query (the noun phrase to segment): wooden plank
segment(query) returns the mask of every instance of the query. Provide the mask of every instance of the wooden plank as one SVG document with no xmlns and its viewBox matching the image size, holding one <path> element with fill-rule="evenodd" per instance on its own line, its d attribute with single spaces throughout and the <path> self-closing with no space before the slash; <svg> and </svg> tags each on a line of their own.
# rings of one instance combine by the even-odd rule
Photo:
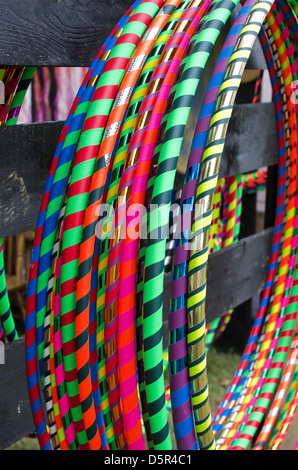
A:
<svg viewBox="0 0 298 470">
<path fill-rule="evenodd" d="M 46 124 L 20 125 L 10 127 L 1 127 L 0 136 L 0 154 L 1 174 L 0 179 L 1 183 L 0 192 L 0 230 L 1 236 L 6 236 L 30 230 L 35 228 L 42 195 L 49 170 L 52 157 L 55 151 L 62 127 L 62 123 L 59 122 Z"/>
<path fill-rule="evenodd" d="M 268 229 L 260 233 L 241 240 L 238 244 L 226 248 L 209 256 L 207 283 L 206 313 L 208 322 L 230 309 L 235 307 L 262 289 L 266 276 L 272 240 L 273 229 Z M 1 380 L 0 395 L 0 449 L 4 449 L 34 430 L 27 388 L 26 378 L 24 337 L 5 346 L 5 364 L 0 365 Z M 164 315 L 165 319 L 164 327 L 166 333 L 169 302 L 169 291 L 171 278 L 169 273 L 165 277 Z"/>
<path fill-rule="evenodd" d="M 119 0 L 112 2 L 105 0 L 78 1 L 74 0 L 0 0 L 0 28 L 1 32 L 0 45 L 0 63 L 7 65 L 66 66 L 89 66 L 101 45 L 109 34 L 116 23 L 132 4 L 132 0 Z M 265 69 L 266 65 L 258 40 L 257 39 L 246 68 L 257 69 Z"/>
<path fill-rule="evenodd" d="M 67 0 L 0 0 L 0 28 L 1 32 L 0 47 L 0 63 L 5 65 L 66 66 L 90 66 L 100 47 L 117 22 L 132 4 L 132 0 L 118 0 L 112 2 L 108 0 L 91 0 L 87 1 Z"/>
<path fill-rule="evenodd" d="M 25 350 L 24 337 L 14 342 L 10 343 L 5 346 L 5 363 L 0 365 L 1 382 L 0 393 L 0 449 L 4 449 L 21 439 L 30 433 L 34 431 L 34 426 L 30 406 L 27 388 L 25 360 Z"/>
<path fill-rule="evenodd" d="M 0 181 L 0 236 L 6 236 L 30 230 L 35 228 L 42 195 L 50 166 L 51 160 L 54 154 L 63 124 L 62 122 L 29 124 L 6 127 L 0 127 L 0 162 L 1 166 Z M 251 171 L 263 166 L 277 164 L 277 143 L 274 113 L 272 103 L 252 105 L 236 105 L 232 115 L 220 168 L 220 177 L 224 176 Z"/>
<path fill-rule="evenodd" d="M 249 104 L 237 105 L 234 107 L 232 117 L 229 124 L 224 150 L 219 172 L 220 177 L 233 175 L 248 172 L 262 167 L 275 165 L 278 159 L 277 146 L 277 139 L 275 115 L 273 103 L 260 103 L 256 104 Z"/>
</svg>

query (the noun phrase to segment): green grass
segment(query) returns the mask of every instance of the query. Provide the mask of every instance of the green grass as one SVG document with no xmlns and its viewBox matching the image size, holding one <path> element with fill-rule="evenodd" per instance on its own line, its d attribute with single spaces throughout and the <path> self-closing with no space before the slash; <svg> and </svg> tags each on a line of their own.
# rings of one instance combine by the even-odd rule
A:
<svg viewBox="0 0 298 470">
<path fill-rule="evenodd" d="M 24 438 L 19 441 L 8 448 L 5 450 L 39 450 L 40 448 L 38 442 L 39 441 L 35 438 Z"/>
<path fill-rule="evenodd" d="M 216 412 L 234 375 L 240 362 L 241 356 L 231 351 L 223 353 L 224 352 L 217 351 L 215 347 L 211 347 L 208 353 L 207 360 L 208 383 L 210 404 L 212 415 Z"/>
</svg>

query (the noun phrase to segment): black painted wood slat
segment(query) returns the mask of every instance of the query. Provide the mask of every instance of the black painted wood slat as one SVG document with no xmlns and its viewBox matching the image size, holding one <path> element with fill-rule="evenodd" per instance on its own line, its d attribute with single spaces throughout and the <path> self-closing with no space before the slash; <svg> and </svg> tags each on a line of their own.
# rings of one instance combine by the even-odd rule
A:
<svg viewBox="0 0 298 470">
<path fill-rule="evenodd" d="M 278 159 L 277 146 L 277 139 L 275 115 L 273 103 L 259 103 L 257 104 L 251 104 L 235 105 L 233 111 L 232 117 L 229 124 L 223 155 L 220 166 L 219 175 L 221 177 L 244 173 L 267 166 L 272 166 L 276 164 Z"/>
<path fill-rule="evenodd" d="M 13 0 L 0 0 L 0 28 L 1 32 L 0 51 L 0 63 L 4 65 L 47 66 L 90 66 L 99 49 L 117 22 L 132 4 L 132 0 L 91 0 L 87 1 L 67 0 L 22 0 L 22 2 Z"/>
<path fill-rule="evenodd" d="M 207 320 L 211 321 L 229 310 L 236 307 L 252 297 L 263 288 L 268 269 L 273 237 L 273 229 L 272 227 L 243 239 L 236 244 L 226 248 L 210 256 L 207 274 L 207 287 L 206 312 Z"/>
<path fill-rule="evenodd" d="M 210 255 L 208 265 L 207 282 L 206 317 L 208 322 L 240 304 L 262 289 L 264 284 L 268 267 L 273 234 L 274 229 L 270 228 L 262 232 L 243 239 L 237 244 L 223 249 L 219 252 Z M 0 450 L 5 448 L 34 431 L 26 382 L 25 355 L 24 338 L 6 345 L 5 364 L 0 365 L 1 382 L 0 393 Z M 166 336 L 167 326 L 167 315 L 169 303 L 170 274 L 166 274 L 165 281 L 164 313 L 165 317 L 164 326 Z"/>
<path fill-rule="evenodd" d="M 1 387 L 0 388 L 0 449 L 4 449 L 26 436 L 30 433 L 34 432 L 34 426 L 31 411 L 27 387 L 25 357 L 25 343 L 23 337 L 5 346 L 5 364 L 0 364 Z"/>
<path fill-rule="evenodd" d="M 20 125 L 9 127 L 0 127 L 0 163 L 2 188 L 0 188 L 0 236 L 7 236 L 31 230 L 35 228 L 41 200 L 53 155 L 55 151 L 62 127 L 61 121 L 44 124 Z"/>
<path fill-rule="evenodd" d="M 43 66 L 90 66 L 100 47 L 110 33 L 116 23 L 132 4 L 132 0 L 58 0 L 25 0 L 21 2 L 13 0 L 0 0 L 0 28 L 1 32 L 0 47 L 0 64 L 6 65 Z M 257 39 L 247 66 L 251 69 L 266 69 L 266 64 L 258 41 Z"/>
<path fill-rule="evenodd" d="M 30 230 L 35 228 L 41 200 L 51 161 L 54 154 L 63 124 L 62 122 L 53 122 L 49 123 L 25 124 L 8 127 L 0 127 L 0 224 L 0 236 L 6 236 Z M 263 166 L 277 164 L 277 142 L 274 112 L 272 103 L 262 104 L 236 105 L 230 123 L 224 151 L 220 168 L 220 177 L 254 170 Z"/>
</svg>

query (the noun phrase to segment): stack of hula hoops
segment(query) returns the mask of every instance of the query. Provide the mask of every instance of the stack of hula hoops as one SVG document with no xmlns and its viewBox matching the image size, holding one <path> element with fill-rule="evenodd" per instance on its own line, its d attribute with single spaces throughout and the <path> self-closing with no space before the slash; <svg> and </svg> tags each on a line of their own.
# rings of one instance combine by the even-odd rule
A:
<svg viewBox="0 0 298 470">
<path fill-rule="evenodd" d="M 36 432 L 41 449 L 139 450 L 278 449 L 291 423 L 298 402 L 297 333 L 297 124 L 297 111 L 292 86 L 297 77 L 298 38 L 297 5 L 293 0 L 137 0 L 119 21 L 98 52 L 73 102 L 53 158 L 41 204 L 35 235 L 28 286 L 25 342 L 28 390 Z M 211 325 L 206 325 L 205 312 L 208 256 L 211 252 L 238 241 L 242 194 L 258 181 L 263 188 L 266 183 L 266 169 L 260 169 L 256 174 L 219 179 L 219 168 L 229 122 L 246 65 L 257 36 L 263 49 L 271 82 L 278 139 L 278 181 L 274 235 L 269 268 L 257 315 L 237 371 L 215 415 L 211 416 L 206 361 L 208 348 L 228 322 L 232 311 Z M 176 189 L 177 168 L 184 141 L 185 131 L 200 82 L 224 31 L 226 35 L 217 55 L 196 123 L 182 188 Z M 169 390 L 165 385 L 163 338 L 163 306 L 164 276 L 169 269 L 172 275 L 168 339 Z M 166 237 L 165 230 L 172 223 L 172 235 L 177 229 L 171 215 L 173 201 L 177 203 L 183 217 L 179 237 Z M 174 429 L 170 432 L 167 402 L 169 391 Z M 171 263 L 166 262 L 170 249 Z"/>
</svg>

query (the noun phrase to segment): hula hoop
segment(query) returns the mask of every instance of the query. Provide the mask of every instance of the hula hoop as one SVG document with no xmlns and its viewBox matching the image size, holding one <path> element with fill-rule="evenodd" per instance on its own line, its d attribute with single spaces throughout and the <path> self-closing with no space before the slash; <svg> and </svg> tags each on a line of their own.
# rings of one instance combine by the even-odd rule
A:
<svg viewBox="0 0 298 470">
<path fill-rule="evenodd" d="M 240 1 L 236 0 L 143 0 L 135 3 L 117 24 L 97 54 L 76 96 L 58 143 L 45 188 L 36 229 L 29 277 L 26 324 L 26 371 L 31 409 L 41 449 L 88 449 L 169 450 L 173 448 L 168 419 L 170 399 L 176 444 L 179 450 L 248 449 L 254 440 L 254 449 L 278 449 L 291 420 L 291 412 L 297 408 L 297 368 L 293 364 L 297 334 L 296 303 L 297 275 L 297 107 L 291 99 L 293 82 L 297 79 L 298 36 L 297 5 L 283 0 Z M 248 59 L 257 36 L 263 49 L 271 80 L 278 138 L 278 172 L 276 213 L 272 248 L 267 276 L 257 315 L 237 371 L 213 419 L 210 412 L 206 354 L 231 319 L 232 310 L 207 326 L 205 317 L 208 254 L 237 242 L 239 237 L 243 193 L 265 187 L 267 169 L 218 180 L 218 170 L 234 103 Z M 176 190 L 177 165 L 182 154 L 188 124 L 203 77 L 203 71 L 209 69 L 209 83 L 202 95 L 182 190 Z M 164 275 L 172 270 L 169 317 L 169 387 L 165 386 L 165 356 L 163 348 Z M 21 101 L 21 93 L 12 106 L 9 120 L 13 124 Z M 254 103 L 260 101 L 261 71 L 255 87 Z M 3 78 L 14 83 L 14 70 L 8 68 L 3 71 Z M 43 412 L 39 381 L 46 401 L 46 417 Z M 238 5 L 239 9 L 231 26 L 228 21 Z M 210 63 L 211 53 L 216 56 L 214 69 Z M 172 225 L 169 242 L 167 238 L 169 221 Z M 180 209 L 182 227 L 176 224 Z M 107 210 L 107 218 L 101 211 L 103 205 Z"/>
</svg>

